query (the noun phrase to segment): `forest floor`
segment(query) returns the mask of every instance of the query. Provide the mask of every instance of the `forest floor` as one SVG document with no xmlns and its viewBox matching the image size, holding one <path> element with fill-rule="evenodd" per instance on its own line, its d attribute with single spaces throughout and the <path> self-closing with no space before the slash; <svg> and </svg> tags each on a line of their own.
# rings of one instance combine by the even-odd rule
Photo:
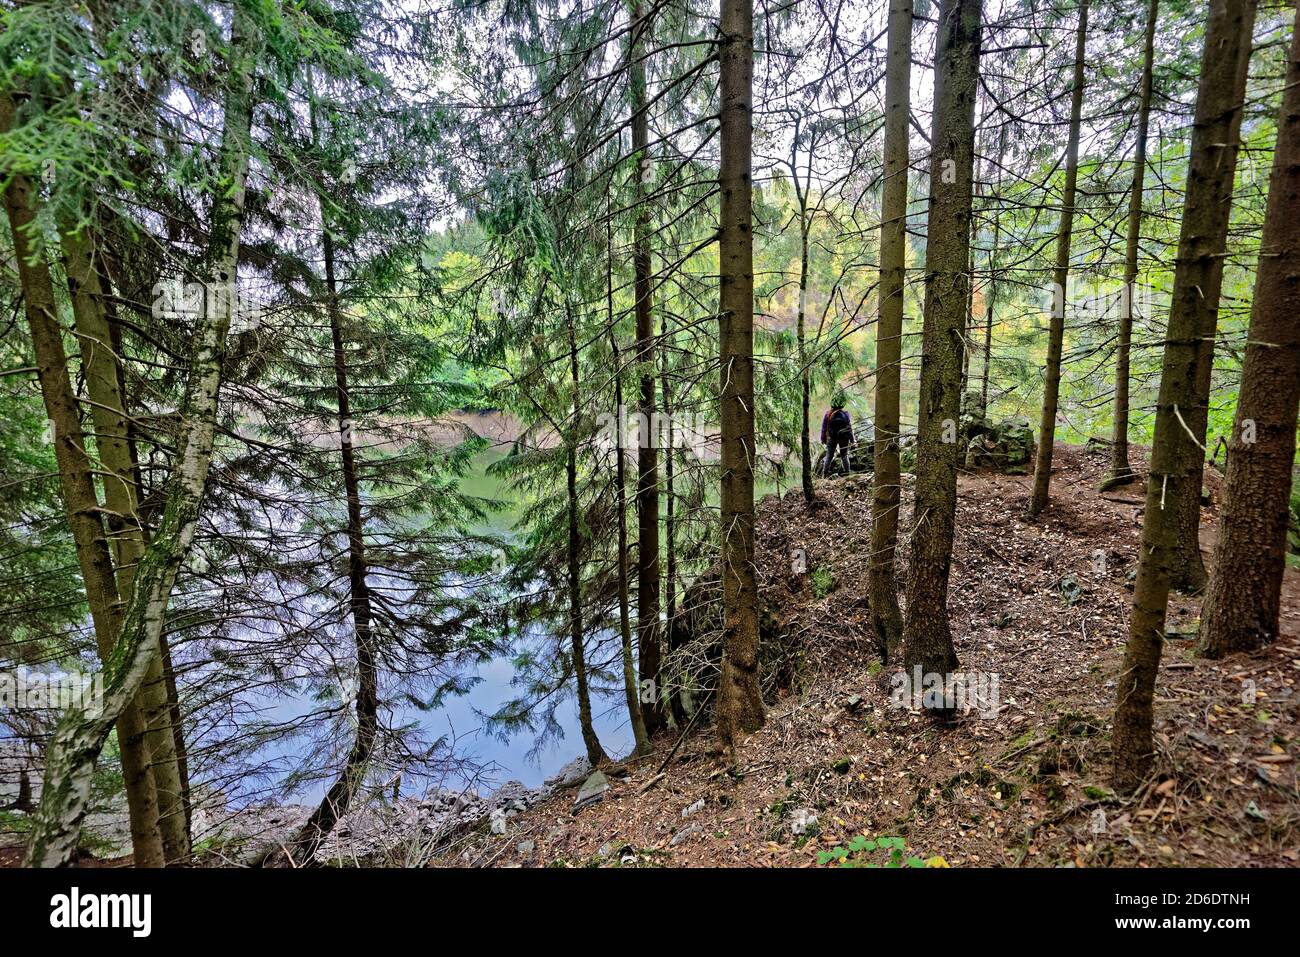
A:
<svg viewBox="0 0 1300 957">
<path fill-rule="evenodd" d="M 1120 799 L 1108 788 L 1110 728 L 1139 542 L 1144 487 L 1140 483 L 1099 494 L 1108 458 L 1073 446 L 1057 450 L 1051 507 L 1037 520 L 1026 518 L 1031 478 L 993 474 L 962 474 L 950 597 L 951 624 L 963 672 L 998 676 L 998 705 L 941 728 L 921 711 L 890 703 L 891 669 L 882 670 L 872 649 L 865 596 L 870 532 L 870 477 L 820 481 L 816 507 L 808 510 L 795 490 L 760 504 L 757 548 L 762 589 L 790 635 L 799 637 L 800 679 L 770 703 L 766 725 L 742 744 L 740 774 L 732 776 L 719 764 L 711 726 L 688 736 L 662 775 L 657 772 L 677 739 L 672 732 L 657 740 L 655 755 L 614 765 L 603 801 L 572 814 L 574 791 L 563 792 L 513 819 L 504 837 L 476 831 L 436 861 L 464 866 L 819 866 L 819 853 L 846 847 L 855 836 L 903 838 L 910 854 L 956 866 L 1293 866 L 1300 864 L 1300 799 L 1296 762 L 1300 738 L 1300 572 L 1286 571 L 1282 638 L 1264 651 L 1213 662 L 1194 655 L 1199 600 L 1174 595 L 1156 702 L 1157 772 L 1133 798 Z M 1210 554 L 1217 517 L 1218 475 L 1206 472 L 1213 501 L 1203 511 L 1202 543 Z M 806 548 L 810 574 L 791 575 L 789 554 L 796 547 Z M 888 851 L 863 851 L 860 860 L 883 861 Z M 906 544 L 899 548 L 900 580 L 905 580 Z"/>
</svg>

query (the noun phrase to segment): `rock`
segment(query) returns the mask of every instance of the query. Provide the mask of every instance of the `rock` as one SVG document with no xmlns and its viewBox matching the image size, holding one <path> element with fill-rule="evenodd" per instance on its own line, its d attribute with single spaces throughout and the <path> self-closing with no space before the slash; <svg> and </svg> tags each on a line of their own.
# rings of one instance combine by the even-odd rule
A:
<svg viewBox="0 0 1300 957">
<path fill-rule="evenodd" d="M 1011 474 L 1027 474 L 1036 454 L 1036 446 L 1032 429 L 1026 420 L 1006 420 L 994 425 L 981 426 L 975 423 L 970 423 L 970 436 L 963 434 L 962 439 L 966 444 L 965 468 L 972 470 L 980 469 Z"/>
<path fill-rule="evenodd" d="M 560 768 L 556 775 L 546 779 L 544 783 L 547 787 L 560 789 L 575 787 L 582 783 L 592 771 L 592 766 L 588 758 L 584 755 L 580 755 Z"/>
<path fill-rule="evenodd" d="M 849 474 L 870 473 L 874 471 L 874 428 L 869 419 L 862 431 L 855 429 L 855 444 L 849 448 Z M 816 474 L 822 476 L 825 466 L 826 447 L 823 447 L 816 457 L 813 467 Z M 831 465 L 831 475 L 845 475 L 839 454 Z"/>
<path fill-rule="evenodd" d="M 502 835 L 506 833 L 507 825 L 507 816 L 503 809 L 496 809 L 491 812 L 489 817 L 491 832 L 496 835 Z"/>
<path fill-rule="evenodd" d="M 679 830 L 670 841 L 670 846 L 675 846 L 682 842 L 690 835 L 702 832 L 703 828 L 697 823 L 693 823 Z"/>
<path fill-rule="evenodd" d="M 526 840 L 519 842 L 516 846 L 517 852 L 522 855 L 529 855 L 533 853 L 536 846 L 534 840 Z"/>
<path fill-rule="evenodd" d="M 609 782 L 607 776 L 599 770 L 595 770 L 586 780 L 579 791 L 573 807 L 574 812 L 602 800 L 609 787 Z"/>
<path fill-rule="evenodd" d="M 982 397 L 979 392 L 967 391 L 961 396 L 959 409 L 958 430 L 959 439 L 964 443 L 969 443 L 971 439 L 988 433 L 991 429 Z"/>
<path fill-rule="evenodd" d="M 806 808 L 794 809 L 791 815 L 791 832 L 796 835 L 811 834 L 818 824 L 818 818 L 815 812 Z"/>
<path fill-rule="evenodd" d="M 704 808 L 706 803 L 704 799 L 699 799 L 681 811 L 681 817 L 686 818 L 696 813 Z"/>
</svg>

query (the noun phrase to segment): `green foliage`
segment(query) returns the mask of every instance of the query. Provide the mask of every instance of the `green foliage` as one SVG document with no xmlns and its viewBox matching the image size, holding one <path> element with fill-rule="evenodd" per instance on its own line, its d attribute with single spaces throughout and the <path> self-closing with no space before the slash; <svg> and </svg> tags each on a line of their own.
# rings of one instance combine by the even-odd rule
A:
<svg viewBox="0 0 1300 957">
<path fill-rule="evenodd" d="M 823 865 L 833 865 L 843 868 L 943 868 L 948 866 L 944 858 L 936 856 L 927 858 L 906 853 L 906 841 L 899 837 L 886 837 L 870 838 L 864 835 L 858 835 L 850 840 L 847 845 L 838 845 L 830 850 L 818 852 L 818 864 Z"/>
<path fill-rule="evenodd" d="M 833 573 L 827 566 L 818 566 L 812 570 L 811 577 L 814 598 L 820 599 L 825 597 L 837 588 L 837 582 Z"/>
</svg>

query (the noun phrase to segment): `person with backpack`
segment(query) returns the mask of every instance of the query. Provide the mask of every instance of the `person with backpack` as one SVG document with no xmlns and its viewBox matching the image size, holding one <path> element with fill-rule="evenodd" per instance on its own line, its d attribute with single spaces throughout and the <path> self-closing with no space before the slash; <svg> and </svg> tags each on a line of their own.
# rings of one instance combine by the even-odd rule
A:
<svg viewBox="0 0 1300 957">
<path fill-rule="evenodd" d="M 821 440 L 826 449 L 823 468 L 823 477 L 829 477 L 835 456 L 839 453 L 845 475 L 850 472 L 849 448 L 854 444 L 854 439 L 851 416 L 845 408 L 845 401 L 842 394 L 837 394 L 831 404 L 831 408 L 824 414 L 821 431 Z"/>
</svg>

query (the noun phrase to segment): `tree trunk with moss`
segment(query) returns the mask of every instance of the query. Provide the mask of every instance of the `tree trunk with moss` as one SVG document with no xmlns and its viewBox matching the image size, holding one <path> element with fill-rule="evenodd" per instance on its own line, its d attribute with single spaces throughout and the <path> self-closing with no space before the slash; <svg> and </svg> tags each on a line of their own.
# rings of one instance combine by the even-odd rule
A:
<svg viewBox="0 0 1300 957">
<path fill-rule="evenodd" d="M 1088 0 L 1081 0 L 1078 11 L 1075 51 L 1061 216 L 1058 229 L 1055 269 L 1053 275 L 1053 311 L 1050 319 L 1043 406 L 1041 412 L 1038 448 L 1035 465 L 1034 483 L 1029 510 L 1031 515 L 1038 515 L 1048 504 L 1053 457 L 1055 428 L 1059 402 L 1064 328 L 1077 188 L 1078 160 L 1088 17 Z"/>
<path fill-rule="evenodd" d="M 1216 310 L 1227 217 L 1225 189 L 1232 187 L 1231 161 L 1225 178 L 1222 166 L 1236 149 L 1224 145 L 1231 126 L 1231 114 L 1242 107 L 1238 81 L 1245 77 L 1241 61 L 1248 55 L 1254 0 L 1213 0 L 1205 36 L 1179 248 L 1163 361 L 1140 550 L 1127 647 L 1117 683 L 1117 702 L 1112 739 L 1114 787 L 1122 793 L 1132 793 L 1150 773 L 1153 761 L 1153 698 L 1164 638 L 1169 593 L 1183 562 L 1177 504 L 1188 487 L 1200 495 L 1201 462 L 1186 426 L 1186 410 L 1197 400 L 1196 367 L 1205 309 Z M 1202 300 L 1213 291 L 1214 302 Z"/>
<path fill-rule="evenodd" d="M 1130 403 L 1131 339 L 1137 295 L 1137 284 L 1149 122 L 1153 83 L 1154 40 L 1160 0 L 1150 0 L 1144 39 L 1143 67 L 1140 83 L 1133 179 L 1131 186 L 1126 241 L 1124 293 L 1117 337 L 1110 475 L 1102 487 L 1103 491 L 1128 481 L 1135 476 L 1130 464 L 1128 438 Z"/>
<path fill-rule="evenodd" d="M 1227 239 L 1248 76 L 1252 34 L 1257 4 L 1252 0 L 1243 4 L 1241 28 L 1236 37 L 1225 40 L 1222 55 L 1233 59 L 1237 72 L 1223 75 L 1224 88 L 1215 92 L 1214 111 L 1203 118 L 1205 133 L 1213 138 L 1214 162 L 1200 170 L 1188 168 L 1188 194 L 1196 182 L 1213 190 L 1206 200 L 1213 208 L 1186 209 L 1182 236 L 1186 237 L 1190 215 L 1195 232 L 1185 258 L 1181 241 L 1177 266 L 1186 268 L 1192 287 L 1183 290 L 1179 299 L 1177 284 L 1170 314 L 1184 309 L 1195 314 L 1197 325 L 1193 393 L 1187 404 L 1179 407 L 1183 426 L 1192 440 L 1183 451 L 1188 460 L 1187 470 L 1196 480 L 1180 484 L 1171 497 L 1178 524 L 1178 544 L 1170 575 L 1173 589 L 1190 594 L 1201 593 L 1209 580 L 1200 546 L 1200 517 L 1209 405 Z M 1202 117 L 1198 114 L 1193 136 L 1201 125 Z M 1232 43 L 1234 52 L 1225 48 Z"/>
<path fill-rule="evenodd" d="M 610 259 L 607 263 L 607 328 L 614 368 L 616 422 L 615 449 L 615 496 L 617 504 L 617 579 L 619 619 L 625 699 L 637 753 L 644 755 L 651 750 L 641 708 L 630 616 L 630 605 L 624 429 L 625 421 L 622 381 L 623 371 L 615 330 L 613 299 L 612 232 L 607 236 Z"/>
<path fill-rule="evenodd" d="M 67 520 L 71 531 L 101 660 L 108 660 L 120 631 L 122 607 L 114 574 L 113 562 L 93 479 L 93 467 L 86 452 L 87 444 L 69 377 L 68 363 L 56 314 L 57 306 L 47 260 L 35 241 L 35 187 L 29 176 L 13 175 L 4 193 L 26 316 L 33 345 L 43 400 L 52 428 L 52 440 Z M 166 861 L 158 824 L 157 796 L 144 737 L 145 723 L 137 701 L 126 701 L 115 719 L 136 866 L 161 867 Z M 7 94 L 0 95 L 0 131 L 12 127 L 15 110 L 13 98 Z M 68 859 L 74 851 L 79 834 L 75 829 L 68 839 Z"/>
<path fill-rule="evenodd" d="M 66 865 L 72 858 L 89 801 L 94 766 L 110 730 L 138 694 L 158 653 L 171 591 L 194 534 L 212 455 L 218 398 L 233 296 L 208 296 L 218 304 L 198 322 L 180 419 L 178 454 L 168 486 L 162 517 L 137 567 L 133 592 L 125 610 L 118 638 L 105 664 L 102 707 L 97 712 L 69 713 L 59 725 L 49 744 L 42 800 L 33 821 L 26 864 L 44 867 Z M 219 188 L 214 192 L 208 250 L 204 265 L 205 280 L 228 290 L 235 285 L 251 138 L 252 89 L 254 68 L 253 43 L 245 7 L 235 5 L 223 136 L 219 160 Z"/>
<path fill-rule="evenodd" d="M 727 760 L 734 761 L 740 734 L 760 729 L 765 719 L 760 683 L 756 569 L 754 558 L 754 465 L 753 286 L 751 183 L 753 0 L 720 0 L 720 222 L 719 235 L 720 303 L 721 556 L 724 623 L 722 661 L 716 711 L 720 741 Z"/>
<path fill-rule="evenodd" d="M 569 606 L 570 645 L 576 689 L 580 730 L 590 764 L 596 766 L 607 760 L 594 727 L 585 655 L 585 645 L 581 589 L 581 553 L 582 543 L 577 482 L 578 463 L 577 450 L 577 436 L 580 413 L 580 385 L 579 356 L 572 307 L 566 307 L 566 315 L 572 398 L 572 414 L 566 454 L 567 536 L 567 579 Z"/>
<path fill-rule="evenodd" d="M 1286 563 L 1286 545 L 1300 390 L 1300 325 L 1294 311 L 1300 299 L 1300 13 L 1298 9 L 1280 114 L 1274 158 L 1238 406 L 1227 459 L 1224 502 L 1220 518 L 1213 570 L 1202 613 L 1200 654 L 1216 658 L 1232 652 L 1254 650 L 1276 639 L 1279 629 L 1281 583 Z"/>
<path fill-rule="evenodd" d="M 96 450 L 100 461 L 106 518 L 114 555 L 118 588 L 122 603 L 129 602 L 137 566 L 145 550 L 145 538 L 138 514 L 139 491 L 135 482 L 135 464 L 129 442 L 119 357 L 103 305 L 104 299 L 89 227 L 77 232 L 66 220 L 61 229 L 61 242 L 87 394 L 90 400 Z M 149 755 L 158 805 L 159 827 L 167 863 L 185 861 L 190 855 L 189 832 L 183 797 L 185 790 L 178 763 L 172 705 L 161 654 L 151 663 L 137 702 L 146 728 L 144 742 Z"/>
<path fill-rule="evenodd" d="M 888 45 L 885 90 L 886 105 L 880 251 L 880 274 L 875 393 L 875 430 L 871 554 L 869 570 L 869 601 L 876 644 L 882 660 L 889 661 L 896 655 L 902 637 L 903 623 L 897 596 L 895 557 L 899 519 L 901 472 L 899 455 L 902 334 L 905 288 L 907 192 L 909 160 L 909 133 L 912 0 L 891 0 L 888 25 Z"/>
<path fill-rule="evenodd" d="M 650 168 L 645 52 L 650 46 L 650 21 L 640 3 L 633 7 L 631 27 L 633 40 L 630 79 L 632 98 L 632 145 L 634 157 L 634 309 L 636 329 L 636 356 L 640 388 L 639 405 L 642 427 L 639 431 L 636 506 L 638 522 L 637 561 L 637 634 L 641 683 L 650 692 L 642 697 L 642 714 L 647 734 L 654 735 L 667 727 L 659 689 L 661 656 L 658 437 L 655 426 L 656 392 L 655 343 L 653 327 L 650 232 L 651 212 L 646 192 L 647 173 Z"/>
<path fill-rule="evenodd" d="M 981 41 L 982 0 L 944 0 L 938 11 L 934 108 L 931 144 L 930 207 L 925 269 L 926 281 L 914 514 L 904 630 L 904 663 L 909 673 L 916 667 L 945 681 L 957 665 L 947 610 L 947 594 L 954 536 L 958 455 L 957 426 L 959 415 L 964 323 L 966 313 L 974 160 L 974 116 Z M 933 716 L 945 717 L 950 709 L 938 708 Z"/>
</svg>

